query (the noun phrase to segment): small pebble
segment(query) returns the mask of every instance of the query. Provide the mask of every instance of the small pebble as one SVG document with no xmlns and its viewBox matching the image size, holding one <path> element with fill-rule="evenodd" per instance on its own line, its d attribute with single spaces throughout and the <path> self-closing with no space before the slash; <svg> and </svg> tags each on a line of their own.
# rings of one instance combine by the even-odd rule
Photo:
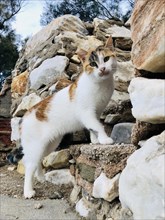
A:
<svg viewBox="0 0 165 220">
<path fill-rule="evenodd" d="M 14 171 L 16 168 L 16 166 L 10 166 L 6 169 L 9 171 Z"/>
<path fill-rule="evenodd" d="M 36 203 L 34 206 L 35 209 L 40 209 L 44 206 L 40 203 Z"/>
<path fill-rule="evenodd" d="M 63 198 L 63 194 L 62 193 L 57 191 L 58 192 L 54 192 L 53 195 L 49 196 L 49 199 L 62 199 Z"/>
</svg>

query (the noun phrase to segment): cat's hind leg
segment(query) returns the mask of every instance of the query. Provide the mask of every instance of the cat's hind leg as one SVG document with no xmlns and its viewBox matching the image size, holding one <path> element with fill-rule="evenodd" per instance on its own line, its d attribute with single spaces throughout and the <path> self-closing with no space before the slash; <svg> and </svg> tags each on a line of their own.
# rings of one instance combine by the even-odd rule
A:
<svg viewBox="0 0 165 220">
<path fill-rule="evenodd" d="M 23 161 L 25 168 L 25 172 L 24 189 L 24 197 L 27 198 L 31 198 L 35 196 L 35 192 L 33 188 L 33 180 L 35 171 L 39 168 L 40 170 L 41 162 L 45 149 L 45 144 L 40 141 L 36 142 L 33 141 L 26 143 L 23 144 L 23 148 L 24 156 Z"/>
<path fill-rule="evenodd" d="M 62 137 L 59 137 L 49 143 L 45 149 L 44 154 L 43 152 L 43 157 L 45 157 L 55 150 L 58 146 L 60 143 L 62 139 Z M 41 163 L 39 163 L 37 168 L 35 172 L 35 176 L 39 182 L 43 183 L 45 180 L 44 171 L 43 173 L 42 164 L 42 160 Z"/>
</svg>

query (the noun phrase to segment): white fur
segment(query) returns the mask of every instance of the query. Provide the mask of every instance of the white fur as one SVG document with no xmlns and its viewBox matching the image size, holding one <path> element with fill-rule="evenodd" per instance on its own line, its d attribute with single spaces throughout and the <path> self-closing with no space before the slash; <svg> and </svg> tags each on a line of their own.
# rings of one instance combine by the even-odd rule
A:
<svg viewBox="0 0 165 220">
<path fill-rule="evenodd" d="M 42 158 L 57 148 L 64 134 L 80 130 L 85 127 L 91 131 L 91 139 L 93 143 L 108 144 L 112 144 L 113 140 L 107 136 L 102 125 L 99 120 L 99 116 L 108 103 L 112 95 L 114 89 L 113 78 L 114 67 L 117 61 L 113 58 L 105 63 L 105 68 L 109 70 L 109 74 L 101 77 L 99 67 L 95 69 L 92 74 L 83 73 L 79 78 L 73 99 L 71 100 L 69 96 L 69 86 L 63 89 L 54 95 L 49 104 L 50 105 L 47 111 L 47 120 L 43 121 L 39 121 L 36 117 L 36 110 L 34 109 L 28 114 L 25 115 L 23 119 L 22 126 L 21 142 L 23 147 L 24 157 L 23 159 L 26 171 L 25 173 L 24 194 L 25 198 L 30 198 L 34 196 L 35 192 L 33 189 L 33 177 L 35 172 L 37 178 L 42 181 L 44 180 L 44 176 L 42 172 L 41 163 Z M 100 62 L 101 68 L 104 64 Z"/>
</svg>

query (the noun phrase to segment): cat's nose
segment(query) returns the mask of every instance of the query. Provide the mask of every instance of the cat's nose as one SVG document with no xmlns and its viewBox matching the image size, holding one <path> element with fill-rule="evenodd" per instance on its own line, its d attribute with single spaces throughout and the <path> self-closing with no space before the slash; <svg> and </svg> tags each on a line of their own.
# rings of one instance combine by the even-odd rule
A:
<svg viewBox="0 0 165 220">
<path fill-rule="evenodd" d="M 105 71 L 105 67 L 101 67 L 100 70 L 102 72 L 104 72 Z"/>
</svg>

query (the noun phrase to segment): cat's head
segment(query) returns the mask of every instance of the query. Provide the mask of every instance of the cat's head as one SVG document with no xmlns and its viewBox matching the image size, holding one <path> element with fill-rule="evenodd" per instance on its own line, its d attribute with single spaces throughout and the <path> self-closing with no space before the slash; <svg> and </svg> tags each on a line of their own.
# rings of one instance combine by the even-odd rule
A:
<svg viewBox="0 0 165 220">
<path fill-rule="evenodd" d="M 87 74 L 95 76 L 98 79 L 105 79 L 109 78 L 109 76 L 115 72 L 117 67 L 117 62 L 114 50 L 113 44 L 112 37 L 109 37 L 105 45 L 106 46 L 100 46 L 93 51 L 86 51 L 81 49 L 78 53 L 78 55 L 82 63 L 84 72 L 88 73 Z"/>
</svg>

